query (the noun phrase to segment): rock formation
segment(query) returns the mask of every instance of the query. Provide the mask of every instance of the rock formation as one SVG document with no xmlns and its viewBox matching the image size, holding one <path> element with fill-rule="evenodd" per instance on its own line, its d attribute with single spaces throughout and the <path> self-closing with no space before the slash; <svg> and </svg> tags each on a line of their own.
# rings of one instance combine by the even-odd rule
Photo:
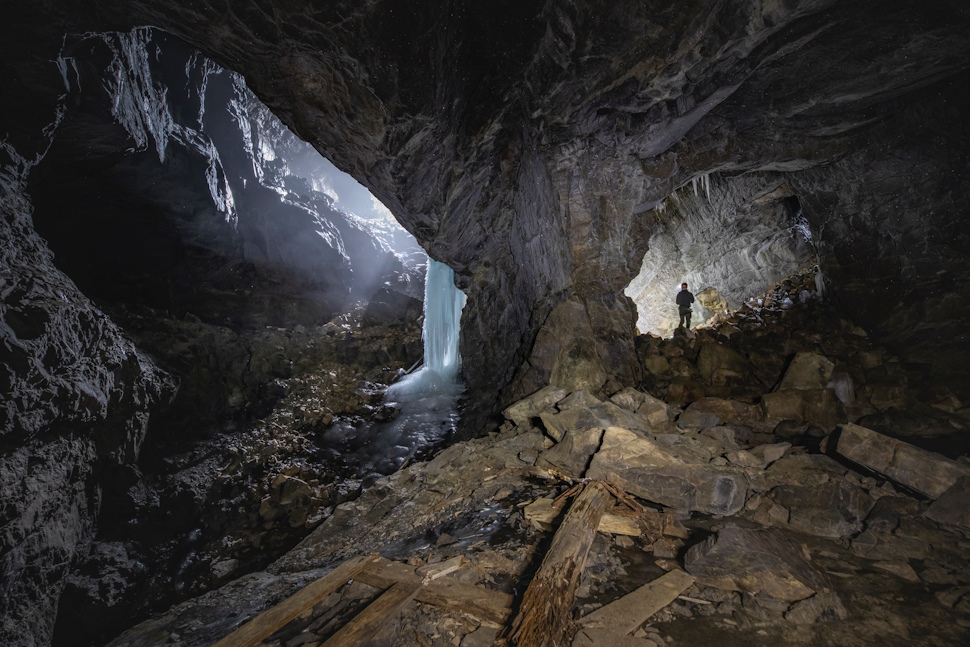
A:
<svg viewBox="0 0 970 647">
<path fill-rule="evenodd" d="M 959 2 L 858 1 L 590 2 L 269 2 L 218 3 L 150 0 L 27 1 L 5 8 L 0 28 L 2 246 L 0 371 L 4 534 L 1 550 L 5 629 L 47 643 L 66 574 L 108 496 L 141 488 L 137 462 L 151 425 L 186 421 L 197 410 L 205 423 L 267 418 L 281 400 L 273 379 L 299 379 L 287 356 L 306 345 L 294 325 L 314 326 L 349 308 L 354 282 L 404 270 L 366 233 L 257 147 L 237 156 L 214 155 L 227 140 L 255 142 L 270 120 L 241 90 L 240 79 L 290 130 L 370 189 L 433 257 L 452 266 L 467 297 L 460 348 L 471 397 L 463 423 L 470 434 L 490 427 L 488 416 L 548 385 L 579 393 L 571 404 L 596 420 L 614 407 L 595 404 L 634 386 L 680 410 L 681 429 L 744 442 L 717 456 L 713 481 L 673 449 L 642 438 L 634 449 L 670 467 L 683 508 L 730 514 L 747 494 L 734 475 L 772 462 L 757 433 L 778 436 L 768 446 L 828 433 L 849 420 L 880 432 L 905 425 L 909 436 L 960 423 L 967 361 L 968 305 L 968 77 L 970 12 Z M 759 482 L 758 521 L 844 536 L 872 517 L 852 546 L 879 555 L 887 534 L 910 541 L 911 503 L 875 505 L 833 468 L 811 463 L 804 480 Z M 813 321 L 791 310 L 818 349 L 791 332 L 740 330 L 762 318 L 755 298 L 775 281 L 816 266 L 811 285 L 795 279 L 766 305 L 785 308 L 822 295 L 840 310 Z M 671 331 L 670 290 L 683 278 L 707 294 L 697 315 L 727 322 L 715 337 L 638 338 L 635 330 Z M 323 486 L 298 469 L 265 493 L 265 522 L 273 525 L 321 508 Z M 405 333 L 391 344 L 333 345 L 333 353 L 405 357 Z M 782 612 L 798 618 L 841 615 L 833 601 L 811 596 Z M 117 542 L 89 546 L 90 563 L 128 566 Z M 952 506 L 965 484 L 959 479 L 935 504 L 937 519 L 961 519 Z M 958 378 L 926 389 L 924 409 L 911 402 L 919 374 Z M 671 424 L 667 408 L 629 396 L 659 424 Z M 224 114 L 207 128 L 202 113 L 231 103 L 245 121 Z M 560 433 L 581 458 L 597 438 Z M 858 324 L 889 351 L 852 345 Z M 805 350 L 807 371 L 787 379 L 794 350 Z M 154 51 L 146 25 L 166 31 L 167 48 Z M 392 264 L 353 264 L 351 247 Z M 825 507 L 807 505 L 804 493 L 818 486 Z M 582 417 L 566 409 L 542 414 L 560 420 Z M 288 330 L 256 336 L 253 329 L 268 325 Z M 211 79 L 212 105 L 197 90 Z M 300 155 L 304 144 L 289 137 L 289 153 Z M 218 74 L 193 48 L 229 71 Z M 193 442 L 212 430 L 185 429 Z M 260 488 L 278 476 L 258 472 Z M 967 603 L 951 590 L 949 607 Z"/>
</svg>

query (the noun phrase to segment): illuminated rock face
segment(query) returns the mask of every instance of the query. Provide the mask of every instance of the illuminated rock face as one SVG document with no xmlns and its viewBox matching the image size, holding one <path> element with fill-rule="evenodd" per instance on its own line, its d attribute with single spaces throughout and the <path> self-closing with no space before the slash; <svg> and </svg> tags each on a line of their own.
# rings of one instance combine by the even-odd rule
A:
<svg viewBox="0 0 970 647">
<path fill-rule="evenodd" d="M 308 12 L 299 5 L 261 6 L 224 16 L 219 5 L 151 2 L 109 2 L 67 10 L 80 29 L 151 23 L 172 31 L 245 76 L 250 86 L 291 128 L 372 189 L 431 253 L 454 268 L 469 299 L 462 347 L 470 386 L 489 400 L 512 381 L 548 314 L 568 293 L 622 312 L 631 309 L 621 293 L 637 273 L 664 216 L 653 209 L 675 189 L 708 174 L 725 191 L 746 171 L 781 174 L 798 198 L 815 237 L 823 273 L 852 265 L 885 223 L 928 245 L 907 247 L 908 268 L 934 262 L 953 234 L 964 237 L 956 197 L 966 191 L 965 156 L 951 119 L 966 119 L 959 105 L 970 45 L 964 36 L 968 20 L 962 9 L 897 2 L 728 3 L 649 6 L 631 2 L 477 3 L 334 3 Z M 926 300 L 922 284 L 907 268 L 885 268 L 899 280 L 885 283 L 879 301 L 912 303 L 911 318 Z M 868 146 L 876 140 L 891 148 L 900 135 L 922 129 L 925 145 L 901 161 Z M 858 170 L 884 177 L 864 189 L 835 162 L 853 149 Z M 686 270 L 702 277 L 724 257 L 715 246 L 709 256 L 692 257 Z M 917 186 L 893 175 L 893 168 L 906 173 L 926 158 L 936 160 Z M 772 243 L 766 249 L 784 264 L 799 264 L 805 257 Z M 830 285 L 845 302 L 858 302 L 851 281 Z M 631 340 L 634 332 L 625 325 L 596 334 Z M 902 191 L 912 196 L 900 210 L 881 207 Z M 764 237 L 732 254 L 758 256 Z M 938 192 L 933 201 L 915 199 L 924 189 Z M 742 293 L 740 286 L 726 285 L 722 294 Z"/>
</svg>

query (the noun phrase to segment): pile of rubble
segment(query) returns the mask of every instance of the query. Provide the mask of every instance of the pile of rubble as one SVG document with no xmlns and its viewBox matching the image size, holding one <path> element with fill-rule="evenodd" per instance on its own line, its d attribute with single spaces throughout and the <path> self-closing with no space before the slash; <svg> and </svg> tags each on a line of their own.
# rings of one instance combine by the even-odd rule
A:
<svg viewBox="0 0 970 647">
<path fill-rule="evenodd" d="M 720 644 L 960 644 L 970 639 L 970 464 L 958 441 L 970 422 L 960 385 L 934 385 L 815 300 L 781 299 L 747 307 L 705 329 L 678 333 L 672 340 L 641 338 L 640 350 L 647 377 L 638 389 L 626 388 L 606 398 L 548 386 L 504 410 L 505 423 L 488 437 L 454 444 L 430 461 L 411 464 L 341 505 L 299 545 L 270 567 L 125 633 L 113 645 L 198 644 L 224 637 L 251 617 L 320 575 L 319 567 L 376 551 L 390 561 L 400 583 L 452 563 L 444 580 L 508 595 L 509 606 L 501 616 L 447 601 L 442 584 L 416 589 L 416 602 L 396 605 L 373 645 L 528 645 L 529 585 L 540 578 L 553 553 L 566 552 L 574 587 L 555 598 L 567 613 L 544 619 L 564 632 L 548 644 L 665 646 L 715 640 Z M 316 647 L 342 632 L 358 611 L 396 591 L 391 580 L 372 577 L 339 588 L 266 638 L 267 645 Z M 601 483 L 596 515 L 572 496 Z M 586 530 L 567 520 L 580 506 Z M 572 541 L 560 540 L 565 527 Z"/>
</svg>

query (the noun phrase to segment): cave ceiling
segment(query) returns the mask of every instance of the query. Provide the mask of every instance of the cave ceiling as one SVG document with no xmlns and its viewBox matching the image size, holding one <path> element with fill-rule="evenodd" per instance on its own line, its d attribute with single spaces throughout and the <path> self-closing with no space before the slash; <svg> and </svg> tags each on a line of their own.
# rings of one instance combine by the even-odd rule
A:
<svg viewBox="0 0 970 647">
<path fill-rule="evenodd" d="M 967 236 L 960 200 L 967 190 L 965 101 L 960 98 L 970 62 L 970 10 L 961 2 L 792 1 L 662 2 L 507 1 L 229 2 L 104 0 L 71 3 L 27 2 L 13 11 L 32 26 L 30 43 L 7 38 L 8 69 L 23 92 L 8 113 L 29 123 L 27 100 L 56 92 L 42 83 L 55 73 L 45 68 L 65 33 L 154 25 L 176 34 L 221 64 L 243 74 L 250 88 L 296 133 L 370 189 L 434 257 L 451 264 L 469 298 L 462 335 L 471 386 L 509 398 L 548 380 L 554 369 L 532 346 L 552 310 L 567 300 L 580 304 L 597 338 L 595 353 L 621 383 L 633 380 L 636 368 L 630 365 L 636 308 L 621 292 L 639 272 L 653 236 L 666 235 L 704 209 L 684 207 L 678 217 L 664 218 L 665 199 L 698 178 L 716 176 L 714 195 L 732 213 L 727 196 L 744 193 L 745 204 L 759 197 L 730 187 L 735 178 L 757 172 L 766 194 L 782 184 L 801 201 L 820 269 L 833 281 L 833 295 L 873 327 L 892 323 L 885 333 L 903 345 L 913 341 L 900 331 L 929 317 L 925 296 L 943 285 L 961 285 L 960 254 L 950 248 Z M 921 326 L 924 342 L 942 329 L 964 335 L 958 308 L 938 315 L 942 327 Z M 872 282 L 858 272 L 904 247 L 907 260 L 876 263 Z M 720 236 L 739 237 L 746 218 L 727 217 Z M 902 216 L 889 205 L 889 195 L 901 196 Z M 929 171 L 919 183 L 906 175 L 922 167 Z"/>
</svg>

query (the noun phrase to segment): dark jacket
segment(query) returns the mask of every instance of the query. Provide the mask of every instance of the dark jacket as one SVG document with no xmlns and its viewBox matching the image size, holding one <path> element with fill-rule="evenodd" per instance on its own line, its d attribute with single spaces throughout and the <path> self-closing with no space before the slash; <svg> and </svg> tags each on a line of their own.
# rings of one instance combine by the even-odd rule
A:
<svg viewBox="0 0 970 647">
<path fill-rule="evenodd" d="M 682 289 L 676 296 L 676 302 L 678 306 L 682 309 L 690 309 L 691 304 L 695 301 L 694 295 L 690 291 L 686 289 Z"/>
</svg>

